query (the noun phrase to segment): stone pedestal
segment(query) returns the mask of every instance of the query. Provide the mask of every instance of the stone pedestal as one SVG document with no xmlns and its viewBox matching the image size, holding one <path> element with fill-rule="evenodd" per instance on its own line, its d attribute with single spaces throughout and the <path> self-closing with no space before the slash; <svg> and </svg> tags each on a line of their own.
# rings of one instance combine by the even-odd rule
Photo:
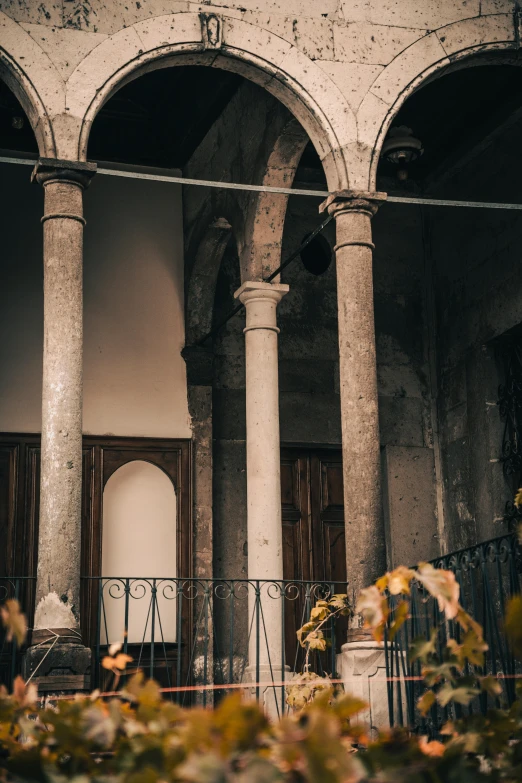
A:
<svg viewBox="0 0 522 783">
<path fill-rule="evenodd" d="M 251 665 L 246 668 L 244 679 L 246 683 L 250 682 L 254 683 L 258 682 L 264 684 L 259 689 L 259 694 L 255 686 L 250 689 L 250 693 L 253 698 L 258 697 L 259 703 L 263 708 L 266 714 L 274 721 L 280 720 L 285 714 L 287 709 L 286 700 L 286 687 L 280 684 L 289 678 L 290 666 L 285 666 L 284 672 L 280 665 L 276 666 L 267 664 L 259 664 L 259 679 L 257 679 L 257 670 L 255 665 Z"/>
<path fill-rule="evenodd" d="M 369 706 L 368 710 L 358 716 L 359 721 L 369 726 L 372 733 L 390 727 L 389 695 L 384 645 L 373 641 L 362 640 L 349 642 L 343 645 L 341 654 L 337 656 L 337 670 L 343 682 L 345 691 L 365 701 Z M 394 682 L 392 691 L 393 695 L 393 711 L 396 722 L 400 709 L 406 718 L 406 708 L 404 684 L 402 681 L 400 691 Z"/>
</svg>

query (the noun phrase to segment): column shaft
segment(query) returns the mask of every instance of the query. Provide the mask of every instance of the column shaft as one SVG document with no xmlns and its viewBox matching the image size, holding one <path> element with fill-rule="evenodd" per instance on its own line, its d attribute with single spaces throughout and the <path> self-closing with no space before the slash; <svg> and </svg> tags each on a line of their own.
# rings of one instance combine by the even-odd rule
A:
<svg viewBox="0 0 522 783">
<path fill-rule="evenodd" d="M 347 577 L 351 591 L 356 597 L 360 589 L 372 583 L 385 568 L 385 548 L 381 506 L 380 451 L 373 288 L 371 219 L 384 195 L 341 192 L 330 197 L 324 205 L 335 215 L 337 236 L 336 255 L 342 435 L 345 525 L 346 533 Z"/>
<path fill-rule="evenodd" d="M 36 598 L 35 630 L 77 628 L 79 624 L 80 583 L 82 465 L 82 375 L 83 319 L 82 283 L 83 275 L 83 190 L 93 172 L 93 166 L 78 164 L 80 171 L 57 166 L 55 161 L 49 161 L 49 165 L 39 165 L 34 176 L 44 186 L 45 204 L 43 221 L 44 243 L 44 325 L 40 509 Z"/>
<path fill-rule="evenodd" d="M 250 581 L 260 580 L 281 581 L 283 576 L 281 502 L 278 361 L 278 331 L 276 319 L 276 306 L 289 289 L 287 285 L 250 282 L 245 284 L 234 294 L 246 307 L 245 347 L 246 353 L 246 401 L 248 576 Z M 272 666 L 280 671 L 282 658 L 281 603 L 272 589 L 273 598 L 269 597 L 267 584 L 260 587 L 259 601 L 256 608 L 252 587 L 251 611 L 259 613 L 260 635 L 259 655 L 255 648 L 255 624 L 250 647 L 250 665 Z"/>
</svg>

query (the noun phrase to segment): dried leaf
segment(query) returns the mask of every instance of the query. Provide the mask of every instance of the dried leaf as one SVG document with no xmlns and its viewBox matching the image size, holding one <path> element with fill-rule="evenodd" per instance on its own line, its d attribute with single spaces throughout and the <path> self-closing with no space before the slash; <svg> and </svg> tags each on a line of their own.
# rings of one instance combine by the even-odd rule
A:
<svg viewBox="0 0 522 783">
<path fill-rule="evenodd" d="M 310 621 L 315 623 L 321 622 L 327 618 L 329 614 L 328 607 L 326 606 L 316 606 L 311 609 L 310 616 Z"/>
<path fill-rule="evenodd" d="M 453 572 L 435 568 L 430 563 L 420 563 L 417 570 L 417 578 L 433 597 L 437 599 L 440 611 L 445 612 L 447 619 L 452 619 L 456 617 L 459 609 L 459 603 L 460 587 Z"/>
<path fill-rule="evenodd" d="M 305 642 L 309 647 L 309 648 L 321 651 L 325 651 L 327 646 L 327 641 L 322 632 L 323 631 L 313 631 L 305 638 Z"/>
<path fill-rule="evenodd" d="M 121 650 L 122 646 L 122 642 L 115 642 L 109 646 L 108 653 L 111 657 L 113 657 Z"/>
<path fill-rule="evenodd" d="M 369 587 L 361 590 L 359 596 L 356 607 L 356 612 L 362 615 L 365 621 L 366 626 L 374 629 L 374 635 L 382 639 L 382 635 L 384 627 L 388 614 L 388 607 L 386 599 L 380 592 L 375 584 Z"/>
<path fill-rule="evenodd" d="M 8 599 L 0 608 L 0 612 L 3 626 L 6 630 L 6 638 L 9 643 L 14 637 L 20 647 L 25 640 L 27 631 L 27 623 L 25 615 L 20 610 L 20 605 L 16 599 Z"/>
<path fill-rule="evenodd" d="M 417 707 L 422 716 L 426 716 L 429 711 L 436 702 L 436 698 L 435 694 L 432 690 L 428 690 L 420 697 L 417 703 Z"/>
<path fill-rule="evenodd" d="M 479 682 L 482 690 L 487 693 L 492 697 L 496 697 L 502 694 L 502 686 L 494 676 L 490 675 L 479 678 Z"/>
<path fill-rule="evenodd" d="M 505 620 L 505 628 L 510 644 L 511 649 L 517 657 L 522 657 L 522 595 L 514 595 L 508 602 L 507 605 Z"/>
<path fill-rule="evenodd" d="M 389 640 L 393 641 L 397 633 L 409 617 L 409 605 L 407 601 L 401 601 L 394 610 L 393 619 L 390 627 L 389 636 Z"/>
<path fill-rule="evenodd" d="M 391 595 L 406 594 L 410 594 L 410 584 L 412 580 L 416 575 L 415 571 L 404 566 L 400 566 L 388 574 L 388 588 Z"/>
<path fill-rule="evenodd" d="M 35 683 L 29 683 L 27 686 L 21 676 L 17 676 L 14 681 L 13 686 L 13 696 L 17 703 L 22 707 L 29 707 L 37 703 L 38 697 L 38 690 Z"/>
<path fill-rule="evenodd" d="M 123 653 L 118 653 L 115 657 L 105 656 L 102 660 L 102 667 L 108 670 L 119 674 L 124 671 L 128 663 L 132 662 L 132 657 Z"/>
<path fill-rule="evenodd" d="M 450 683 L 445 683 L 437 693 L 436 698 L 439 704 L 444 707 L 449 703 L 452 702 L 466 706 L 480 693 L 475 687 L 461 684 L 454 688 Z"/>
<path fill-rule="evenodd" d="M 310 622 L 305 623 L 301 628 L 297 630 L 296 634 L 299 644 L 303 647 L 305 647 L 305 643 L 304 639 L 309 633 L 315 629 L 316 625 L 314 622 L 308 621 Z"/>
<path fill-rule="evenodd" d="M 422 753 L 423 753 L 427 756 L 436 757 L 441 757 L 444 753 L 446 748 L 444 744 L 436 740 L 428 741 L 428 737 L 424 736 L 420 737 L 418 746 Z"/>
<path fill-rule="evenodd" d="M 410 662 L 417 660 L 426 663 L 430 655 L 434 655 L 436 651 L 436 644 L 438 633 L 438 629 L 434 628 L 431 633 L 430 639 L 426 641 L 425 637 L 416 637 L 410 646 L 409 657 Z"/>
</svg>

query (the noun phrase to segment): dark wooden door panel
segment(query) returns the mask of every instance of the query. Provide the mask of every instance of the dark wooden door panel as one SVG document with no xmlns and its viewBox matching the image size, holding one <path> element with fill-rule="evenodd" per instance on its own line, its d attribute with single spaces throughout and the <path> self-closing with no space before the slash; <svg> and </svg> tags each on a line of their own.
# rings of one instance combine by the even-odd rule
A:
<svg viewBox="0 0 522 783">
<path fill-rule="evenodd" d="M 4 577 L 13 573 L 13 561 L 15 549 L 16 523 L 16 498 L 18 482 L 19 445 L 15 444 L 1 444 L 0 449 L 0 577 Z"/>
<path fill-rule="evenodd" d="M 339 583 L 334 589 L 340 592 L 345 590 L 346 572 L 342 462 L 341 450 L 328 449 L 316 450 L 290 447 L 282 449 L 281 464 L 281 487 L 284 579 L 290 581 L 325 581 L 329 583 Z M 303 600 L 286 601 L 285 652 L 287 662 L 293 666 L 299 654 L 295 632 L 305 621 Z M 342 628 L 342 640 L 346 637 Z"/>
</svg>

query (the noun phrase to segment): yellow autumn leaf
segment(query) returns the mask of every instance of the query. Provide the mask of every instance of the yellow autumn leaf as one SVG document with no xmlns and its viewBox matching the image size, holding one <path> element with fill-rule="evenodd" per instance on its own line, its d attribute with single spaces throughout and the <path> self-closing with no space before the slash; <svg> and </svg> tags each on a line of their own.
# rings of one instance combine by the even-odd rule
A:
<svg viewBox="0 0 522 783">
<path fill-rule="evenodd" d="M 409 605 L 407 601 L 400 601 L 394 611 L 389 633 L 389 637 L 390 643 L 394 639 L 397 633 L 409 617 Z"/>
<path fill-rule="evenodd" d="M 320 622 L 324 620 L 328 617 L 329 612 L 328 611 L 328 607 L 322 606 L 317 606 L 312 608 L 310 614 L 310 621 L 315 622 Z"/>
<path fill-rule="evenodd" d="M 417 707 L 421 715 L 425 716 L 436 702 L 436 698 L 435 694 L 432 690 L 428 690 L 420 697 L 417 703 Z"/>
<path fill-rule="evenodd" d="M 406 594 L 410 594 L 410 584 L 416 575 L 415 571 L 404 566 L 399 566 L 399 567 L 388 573 L 388 588 L 391 595 Z"/>
<path fill-rule="evenodd" d="M 518 509 L 518 507 L 522 506 L 522 488 L 519 488 L 515 496 L 514 502 L 517 507 Z"/>
<path fill-rule="evenodd" d="M 383 628 L 388 615 L 388 608 L 386 599 L 382 595 L 375 584 L 361 590 L 357 601 L 356 612 L 362 615 L 367 626 L 377 631 Z"/>
<path fill-rule="evenodd" d="M 124 671 L 128 663 L 132 662 L 132 657 L 123 653 L 119 653 L 115 656 L 105 656 L 102 660 L 102 667 L 108 670 L 119 674 Z"/>
<path fill-rule="evenodd" d="M 435 757 L 439 757 L 443 755 L 445 751 L 445 745 L 439 741 L 436 740 L 428 741 L 428 737 L 424 736 L 419 739 L 418 746 L 422 753 L 428 756 Z"/>
<path fill-rule="evenodd" d="M 2 623 L 6 631 L 6 639 L 9 643 L 14 638 L 20 647 L 25 640 L 27 631 L 27 623 L 25 615 L 21 612 L 19 602 L 15 599 L 8 599 L 0 608 L 0 612 Z"/>
</svg>

